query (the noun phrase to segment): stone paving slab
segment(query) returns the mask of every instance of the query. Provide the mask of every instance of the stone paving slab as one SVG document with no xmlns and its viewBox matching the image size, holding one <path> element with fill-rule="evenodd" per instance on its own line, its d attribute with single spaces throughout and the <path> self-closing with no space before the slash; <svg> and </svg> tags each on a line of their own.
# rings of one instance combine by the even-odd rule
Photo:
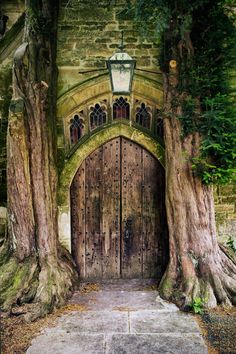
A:
<svg viewBox="0 0 236 354">
<path fill-rule="evenodd" d="M 85 305 L 88 310 L 94 310 L 98 311 L 111 310 L 140 310 L 151 309 L 163 311 L 178 311 L 178 309 L 175 305 L 162 300 L 159 295 L 157 291 L 135 291 L 115 290 L 105 291 L 101 290 L 97 292 L 93 291 L 87 294 L 80 293 L 79 291 L 75 292 L 70 302 L 72 304 L 78 304 Z"/>
<path fill-rule="evenodd" d="M 190 315 L 184 314 L 179 312 L 175 313 L 161 313 L 157 311 L 136 311 L 134 312 L 130 312 L 130 332 L 133 333 L 199 333 L 199 328 L 193 317 Z"/>
<path fill-rule="evenodd" d="M 69 333 L 63 332 L 61 333 L 51 333 L 47 335 L 45 334 L 38 337 L 32 341 L 32 344 L 26 353 L 29 354 L 104 354 L 105 341 L 104 335 L 100 334 L 87 334 Z"/>
<path fill-rule="evenodd" d="M 110 335 L 94 334 L 83 334 L 65 333 L 55 334 L 41 336 L 34 340 L 31 347 L 27 350 L 27 354 L 94 354 L 178 354 L 207 354 L 208 352 L 201 336 L 197 334 L 185 334 L 180 337 L 178 334 L 144 334 L 140 335 L 128 334 L 114 334 Z"/>
<path fill-rule="evenodd" d="M 47 331 L 48 334 L 58 332 L 65 331 L 68 333 L 94 333 L 98 334 L 103 333 L 128 333 L 129 329 L 128 312 L 108 311 L 101 311 L 97 312 L 93 311 L 89 311 L 87 312 L 78 312 L 62 316 L 57 322 L 57 326 L 53 327 Z"/>
<path fill-rule="evenodd" d="M 196 334 L 177 336 L 179 335 L 172 335 L 156 334 L 152 335 L 148 334 L 143 334 L 141 335 L 114 335 L 107 337 L 106 342 L 106 349 L 105 354 L 207 354 L 208 352 L 206 347 L 201 336 Z"/>
<path fill-rule="evenodd" d="M 110 279 L 100 280 L 98 285 L 100 289 L 104 292 L 105 291 L 125 290 L 126 291 L 141 291 L 150 290 L 150 287 L 156 286 L 157 284 L 157 280 L 152 278 L 146 279 L 125 279 L 120 278 L 116 279 Z M 93 280 L 81 282 L 79 289 L 80 291 L 85 286 L 92 283 L 96 283 L 97 285 L 97 281 L 96 278 L 93 282 Z"/>
<path fill-rule="evenodd" d="M 70 303 L 85 305 L 85 310 L 68 313 L 58 318 L 56 325 L 46 329 L 34 340 L 26 353 L 31 354 L 133 354 L 207 354 L 207 348 L 202 338 L 197 324 L 192 316 L 179 311 L 176 306 L 161 299 L 156 290 L 143 290 L 145 283 L 143 279 L 142 282 L 126 280 L 128 286 L 126 290 L 124 280 L 117 283 L 113 281 L 102 284 L 100 291 L 87 293 L 76 291 Z M 136 290 L 132 291 L 132 284 Z"/>
</svg>

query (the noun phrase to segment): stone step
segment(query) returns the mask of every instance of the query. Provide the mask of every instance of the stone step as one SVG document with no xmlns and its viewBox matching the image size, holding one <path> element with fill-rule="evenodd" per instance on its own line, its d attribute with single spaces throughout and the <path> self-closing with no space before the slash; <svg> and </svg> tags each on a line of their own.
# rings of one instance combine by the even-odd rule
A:
<svg viewBox="0 0 236 354">
<path fill-rule="evenodd" d="M 67 333 L 63 332 L 59 337 L 56 333 L 49 336 L 39 337 L 34 340 L 31 347 L 27 350 L 26 354 L 80 354 L 161 354 L 207 354 L 208 352 L 203 340 L 199 334 L 143 334 L 139 335 L 129 334 L 89 334 Z"/>
</svg>

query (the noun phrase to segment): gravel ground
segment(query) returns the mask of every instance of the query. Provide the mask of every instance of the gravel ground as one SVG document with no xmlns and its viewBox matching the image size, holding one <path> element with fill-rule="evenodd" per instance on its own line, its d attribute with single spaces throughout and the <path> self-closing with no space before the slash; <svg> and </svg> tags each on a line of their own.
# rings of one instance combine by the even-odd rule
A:
<svg viewBox="0 0 236 354">
<path fill-rule="evenodd" d="M 201 316 L 196 316 L 198 320 L 203 335 L 208 344 L 209 348 L 209 353 L 230 354 L 236 354 L 236 307 L 229 309 L 223 309 L 219 308 L 212 310 L 207 311 Z"/>
</svg>

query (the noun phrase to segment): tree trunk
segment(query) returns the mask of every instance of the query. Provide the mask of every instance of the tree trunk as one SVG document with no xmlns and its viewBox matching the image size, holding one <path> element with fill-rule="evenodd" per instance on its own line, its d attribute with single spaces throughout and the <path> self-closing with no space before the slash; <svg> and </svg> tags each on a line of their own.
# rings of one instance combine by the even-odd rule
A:
<svg viewBox="0 0 236 354">
<path fill-rule="evenodd" d="M 184 309 L 188 309 L 196 297 L 200 297 L 208 307 L 214 307 L 218 304 L 229 305 L 235 303 L 236 287 L 236 266 L 218 246 L 216 235 L 214 203 L 212 186 L 204 185 L 200 178 L 193 175 L 191 159 L 199 155 L 200 137 L 198 133 L 190 134 L 182 139 L 182 128 L 178 115 L 182 114 L 181 104 L 173 106 L 171 102 L 181 102 L 181 96 L 177 90 L 179 72 L 178 68 L 171 70 L 170 75 L 164 74 L 164 105 L 165 109 L 164 122 L 164 129 L 166 164 L 166 202 L 169 237 L 170 258 L 168 266 L 160 285 L 160 291 L 163 297 L 175 302 Z"/>
<path fill-rule="evenodd" d="M 36 316 L 45 314 L 54 307 L 62 304 L 73 288 L 73 282 L 76 278 L 71 258 L 68 253 L 59 246 L 57 220 L 57 203 L 56 199 L 57 187 L 56 152 L 56 106 L 57 80 L 56 57 L 56 36 L 58 5 L 56 0 L 43 0 L 39 3 L 32 0 L 26 0 L 26 7 L 27 11 L 24 43 L 19 47 L 14 56 L 13 79 L 13 96 L 10 108 L 8 135 L 8 196 L 9 236 L 8 245 L 11 250 L 11 255 L 8 259 L 8 263 L 3 264 L 4 274 L 0 279 L 0 286 L 3 290 L 0 298 L 3 308 L 7 309 L 14 303 L 33 301 L 40 304 Z"/>
</svg>

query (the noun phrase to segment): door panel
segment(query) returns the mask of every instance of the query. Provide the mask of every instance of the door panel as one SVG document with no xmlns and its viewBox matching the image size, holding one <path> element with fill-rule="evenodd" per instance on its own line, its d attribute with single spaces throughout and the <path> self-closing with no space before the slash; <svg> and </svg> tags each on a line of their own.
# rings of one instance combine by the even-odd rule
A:
<svg viewBox="0 0 236 354">
<path fill-rule="evenodd" d="M 85 219 L 86 223 L 85 236 L 85 269 L 86 277 L 90 278 L 97 274 L 98 278 L 102 276 L 102 241 L 101 218 L 101 195 L 100 191 L 101 187 L 102 163 L 99 161 L 102 157 L 102 148 L 100 148 L 94 152 L 86 159 L 85 172 L 85 194 L 86 206 Z"/>
<path fill-rule="evenodd" d="M 119 137 L 108 142 L 88 156 L 78 170 L 71 185 L 72 245 L 72 253 L 77 265 L 80 278 L 110 278 L 161 277 L 165 269 L 168 249 L 167 244 L 167 232 L 164 197 L 164 172 L 158 161 L 143 148 L 127 139 Z"/>
<path fill-rule="evenodd" d="M 121 175 L 121 202 L 122 206 L 121 208 L 122 212 L 121 239 L 121 275 L 125 278 L 131 278 L 140 277 L 142 273 L 142 149 L 137 144 L 122 138 L 121 143 L 122 168 Z"/>
<path fill-rule="evenodd" d="M 86 225 L 85 214 L 86 205 L 85 200 L 85 161 L 83 161 L 73 180 L 71 187 L 71 216 L 72 214 L 71 221 L 72 243 L 72 255 L 77 265 L 79 264 L 79 274 L 85 274 L 85 229 Z"/>
<path fill-rule="evenodd" d="M 143 177 L 142 200 L 142 209 L 143 231 L 143 278 L 153 277 L 157 277 L 158 267 L 159 238 L 160 232 L 160 214 L 157 209 L 162 205 L 158 203 L 158 190 L 161 186 L 157 183 L 158 177 L 158 172 L 159 168 L 157 160 L 152 156 L 143 150 Z"/>
<path fill-rule="evenodd" d="M 120 139 L 118 138 L 106 144 L 103 148 L 103 157 L 102 164 L 103 168 L 101 193 L 102 199 L 101 219 L 103 236 L 102 237 L 103 242 L 102 245 L 103 260 L 102 265 L 102 276 L 105 278 L 109 278 L 113 277 L 118 278 L 120 275 Z"/>
</svg>

